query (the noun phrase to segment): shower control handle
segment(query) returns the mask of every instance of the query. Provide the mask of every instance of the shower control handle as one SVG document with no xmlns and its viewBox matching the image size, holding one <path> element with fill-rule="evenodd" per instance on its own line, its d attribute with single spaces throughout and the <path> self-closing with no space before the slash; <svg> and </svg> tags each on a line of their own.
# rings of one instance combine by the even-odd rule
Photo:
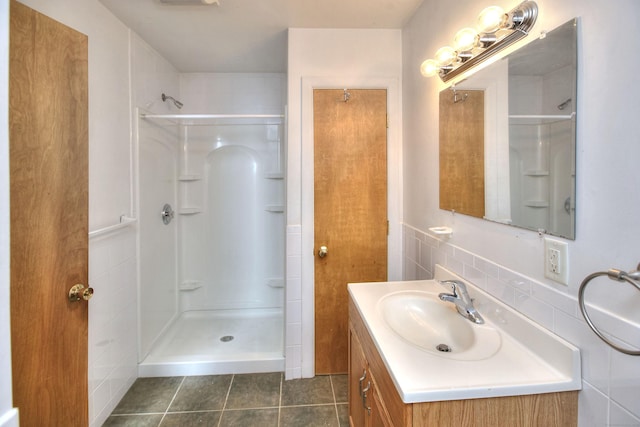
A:
<svg viewBox="0 0 640 427">
<path fill-rule="evenodd" d="M 174 217 L 175 213 L 172 208 L 170 204 L 166 203 L 163 207 L 163 211 L 162 209 L 161 215 L 164 225 L 168 225 Z"/>
<path fill-rule="evenodd" d="M 318 252 L 318 256 L 321 258 L 323 258 L 327 256 L 328 250 L 327 246 L 321 246 Z"/>
</svg>

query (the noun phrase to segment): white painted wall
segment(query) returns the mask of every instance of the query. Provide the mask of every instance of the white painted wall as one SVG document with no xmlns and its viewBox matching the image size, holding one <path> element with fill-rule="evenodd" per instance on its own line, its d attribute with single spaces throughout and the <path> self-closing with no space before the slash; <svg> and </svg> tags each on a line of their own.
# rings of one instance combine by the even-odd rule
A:
<svg viewBox="0 0 640 427">
<path fill-rule="evenodd" d="M 581 348 L 583 367 L 583 390 L 580 394 L 580 426 L 640 425 L 640 379 L 637 357 L 626 356 L 609 348 L 588 329 L 579 312 L 576 299 L 580 283 L 589 273 L 615 268 L 632 271 L 640 260 L 638 249 L 640 194 L 640 177 L 635 164 L 640 156 L 640 142 L 634 125 L 640 115 L 640 106 L 632 95 L 639 58 L 625 53 L 640 50 L 640 28 L 635 21 L 640 12 L 640 3 L 634 0 L 622 0 L 604 5 L 598 0 L 538 1 L 540 16 L 532 33 L 550 30 L 576 16 L 581 18 L 579 32 L 577 148 L 577 220 L 576 241 L 569 241 L 569 287 L 563 287 L 543 278 L 543 239 L 535 233 L 443 211 L 438 208 L 438 92 L 445 87 L 437 78 L 423 78 L 419 72 L 420 63 L 433 55 L 439 47 L 448 43 L 458 29 L 473 24 L 477 15 L 488 3 L 478 0 L 462 0 L 456 4 L 456 13 L 452 13 L 447 1 L 424 3 L 403 31 L 404 169 L 405 278 L 429 277 L 436 262 L 447 265 Z M 592 300 L 612 311 L 611 316 L 603 316 L 602 324 L 619 339 L 625 339 L 638 346 L 640 295 L 630 286 L 625 287 L 601 278 L 593 286 Z M 455 231 L 448 242 L 439 242 L 426 232 L 428 226 L 449 225 Z M 508 11 L 517 2 L 497 2 Z"/>
<path fill-rule="evenodd" d="M 313 292 L 313 134 L 312 89 L 317 88 L 387 88 L 389 121 L 388 141 L 389 209 L 390 231 L 389 244 L 390 264 L 389 279 L 400 278 L 400 226 L 402 195 L 400 175 L 401 141 L 401 35 L 400 30 L 340 30 L 318 29 L 290 29 L 288 40 L 288 105 L 289 111 L 287 161 L 287 177 L 286 346 L 286 378 L 310 377 L 314 375 Z"/>
<path fill-rule="evenodd" d="M 181 112 L 187 114 L 283 114 L 286 103 L 286 75 L 281 73 L 181 73 L 180 78 L 180 99 L 185 104 Z"/>
</svg>

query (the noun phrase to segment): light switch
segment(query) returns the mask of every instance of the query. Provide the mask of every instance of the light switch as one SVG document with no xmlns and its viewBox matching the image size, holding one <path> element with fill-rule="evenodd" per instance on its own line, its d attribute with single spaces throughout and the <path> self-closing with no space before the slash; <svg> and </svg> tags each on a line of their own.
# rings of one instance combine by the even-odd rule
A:
<svg viewBox="0 0 640 427">
<path fill-rule="evenodd" d="M 544 258 L 545 277 L 565 285 L 568 285 L 568 272 L 569 268 L 568 261 L 568 245 L 566 242 L 545 238 L 544 251 Z"/>
</svg>

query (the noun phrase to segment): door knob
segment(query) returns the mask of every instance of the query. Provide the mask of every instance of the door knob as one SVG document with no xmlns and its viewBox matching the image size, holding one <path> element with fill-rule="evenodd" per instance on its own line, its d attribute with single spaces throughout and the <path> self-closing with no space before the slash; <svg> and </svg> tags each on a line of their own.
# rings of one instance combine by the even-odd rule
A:
<svg viewBox="0 0 640 427">
<path fill-rule="evenodd" d="M 87 301 L 92 297 L 94 292 L 93 288 L 89 287 L 85 288 L 83 284 L 76 284 L 70 289 L 68 297 L 70 302 L 77 302 L 81 300 Z"/>
<path fill-rule="evenodd" d="M 327 246 L 321 246 L 318 252 L 318 256 L 321 258 L 323 258 L 327 256 L 328 250 Z"/>
</svg>

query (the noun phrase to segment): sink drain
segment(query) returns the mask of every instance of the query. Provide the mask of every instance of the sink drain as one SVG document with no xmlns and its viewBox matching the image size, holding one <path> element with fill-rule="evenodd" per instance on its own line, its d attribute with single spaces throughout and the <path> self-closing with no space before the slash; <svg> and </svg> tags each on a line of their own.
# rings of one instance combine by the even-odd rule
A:
<svg viewBox="0 0 640 427">
<path fill-rule="evenodd" d="M 444 344 L 440 344 L 436 346 L 436 349 L 441 352 L 450 352 L 452 351 L 450 347 L 448 345 Z"/>
<path fill-rule="evenodd" d="M 224 342 L 228 342 L 233 340 L 234 338 L 234 336 L 228 335 L 220 338 L 220 341 Z"/>
</svg>

